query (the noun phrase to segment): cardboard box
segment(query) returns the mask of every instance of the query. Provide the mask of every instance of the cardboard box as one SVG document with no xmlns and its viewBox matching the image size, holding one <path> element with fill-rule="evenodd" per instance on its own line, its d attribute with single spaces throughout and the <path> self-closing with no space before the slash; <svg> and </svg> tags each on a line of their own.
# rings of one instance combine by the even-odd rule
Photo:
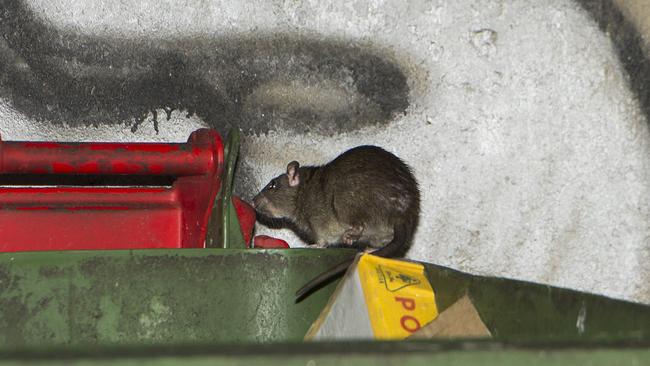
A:
<svg viewBox="0 0 650 366">
<path fill-rule="evenodd" d="M 320 340 L 341 340 L 345 339 L 366 340 L 375 339 L 388 340 L 434 338 L 476 338 L 491 337 L 489 330 L 482 321 L 470 298 L 466 295 L 462 297 L 442 313 L 438 315 L 435 294 L 424 272 L 424 266 L 417 263 L 401 260 L 388 259 L 367 254 L 359 254 L 346 273 L 318 318 L 312 325 L 305 337 L 305 341 Z"/>
<path fill-rule="evenodd" d="M 372 339 L 403 339 L 420 330 L 422 326 L 435 319 L 438 314 L 433 290 L 424 273 L 424 266 L 417 263 L 383 258 L 367 254 L 360 254 L 347 272 L 318 318 L 308 331 L 305 340 Z"/>
</svg>

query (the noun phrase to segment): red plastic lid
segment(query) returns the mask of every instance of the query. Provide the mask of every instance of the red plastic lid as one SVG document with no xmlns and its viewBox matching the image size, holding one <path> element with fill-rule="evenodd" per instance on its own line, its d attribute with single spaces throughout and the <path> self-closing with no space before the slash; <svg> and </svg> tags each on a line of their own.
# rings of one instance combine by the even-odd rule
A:
<svg viewBox="0 0 650 366">
<path fill-rule="evenodd" d="M 282 249 L 286 248 L 290 248 L 289 244 L 285 240 L 279 239 L 264 235 L 259 235 L 254 237 L 253 242 L 254 240 L 254 248 L 269 249 L 275 249 L 279 248 Z"/>
</svg>

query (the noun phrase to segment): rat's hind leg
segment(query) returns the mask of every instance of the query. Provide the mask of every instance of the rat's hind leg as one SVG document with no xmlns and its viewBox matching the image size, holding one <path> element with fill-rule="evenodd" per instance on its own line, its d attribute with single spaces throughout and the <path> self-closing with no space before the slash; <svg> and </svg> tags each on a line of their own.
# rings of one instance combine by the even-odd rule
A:
<svg viewBox="0 0 650 366">
<path fill-rule="evenodd" d="M 346 229 L 341 238 L 341 241 L 346 244 L 351 245 L 353 244 L 360 239 L 363 233 L 364 229 L 364 227 L 360 225 L 356 225 L 350 227 Z"/>
</svg>

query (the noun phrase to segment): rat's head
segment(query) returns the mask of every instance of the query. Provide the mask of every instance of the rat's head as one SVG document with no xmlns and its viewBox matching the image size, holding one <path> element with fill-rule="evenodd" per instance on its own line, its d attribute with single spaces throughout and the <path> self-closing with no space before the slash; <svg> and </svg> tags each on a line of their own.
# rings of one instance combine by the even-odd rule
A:
<svg viewBox="0 0 650 366">
<path fill-rule="evenodd" d="M 300 183 L 299 164 L 296 160 L 287 165 L 287 172 L 273 179 L 262 189 L 260 193 L 253 198 L 253 205 L 258 214 L 265 217 L 273 219 L 286 219 L 291 220 L 294 218 L 296 203 L 296 197 Z"/>
</svg>

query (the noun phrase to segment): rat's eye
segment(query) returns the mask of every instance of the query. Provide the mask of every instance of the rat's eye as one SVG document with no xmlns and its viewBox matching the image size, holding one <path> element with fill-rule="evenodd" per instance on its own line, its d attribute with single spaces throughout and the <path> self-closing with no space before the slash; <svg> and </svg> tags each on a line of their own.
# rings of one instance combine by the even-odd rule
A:
<svg viewBox="0 0 650 366">
<path fill-rule="evenodd" d="M 267 186 L 267 189 L 275 189 L 277 187 L 276 180 L 273 180 L 269 182 Z"/>
</svg>

